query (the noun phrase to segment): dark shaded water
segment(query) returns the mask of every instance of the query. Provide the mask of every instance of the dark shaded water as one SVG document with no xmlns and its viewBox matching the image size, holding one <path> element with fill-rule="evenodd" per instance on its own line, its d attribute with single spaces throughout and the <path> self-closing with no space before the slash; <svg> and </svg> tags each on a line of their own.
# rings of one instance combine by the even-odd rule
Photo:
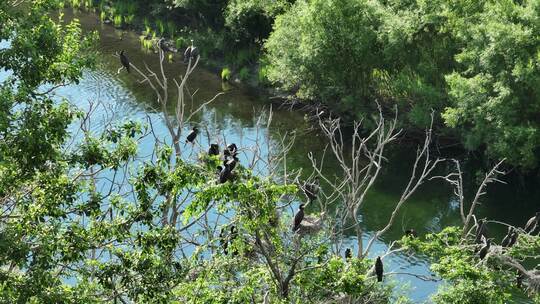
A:
<svg viewBox="0 0 540 304">
<path fill-rule="evenodd" d="M 116 73 L 120 65 L 113 53 L 125 49 L 131 61 L 142 67 L 144 61 L 152 68 L 156 67 L 157 55 L 142 49 L 136 33 L 119 31 L 108 25 L 101 25 L 95 15 L 83 13 L 75 13 L 85 30 L 97 30 L 99 34 L 100 65 L 96 70 L 86 71 L 80 84 L 62 88 L 55 94 L 66 98 L 79 107 L 87 109 L 89 102 L 100 102 L 110 109 L 109 115 L 97 111 L 94 128 L 103 128 L 105 119 L 101 121 L 99 117 L 121 121 L 129 119 L 142 121 L 149 117 L 153 120 L 156 133 L 164 139 L 169 138 L 153 93 L 145 85 L 141 85 L 134 74 Z M 402 238 L 403 229 L 414 228 L 422 235 L 449 225 L 460 223 L 459 207 L 450 187 L 441 181 L 431 181 L 423 186 L 404 206 L 394 227 L 377 242 L 372 250 L 372 255 L 377 255 L 386 249 L 390 241 Z M 232 87 L 196 117 L 196 122 L 224 135 L 228 142 L 235 142 L 240 146 L 251 146 L 256 136 L 256 122 L 261 112 L 268 108 L 268 98 L 264 96 L 255 96 L 242 88 Z M 385 225 L 408 180 L 415 153 L 414 147 L 398 146 L 389 155 L 389 162 L 384 170 L 383 175 L 369 196 L 362 211 L 364 229 L 374 231 Z M 480 216 L 520 225 L 539 207 L 538 182 L 525 186 L 515 180 L 505 185 L 499 184 L 490 188 L 478 211 Z M 323 137 L 306 122 L 303 113 L 275 110 L 272 127 L 260 129 L 273 141 L 286 131 L 296 130 L 296 141 L 288 157 L 290 168 L 301 168 L 310 173 L 311 165 L 306 155 L 311 151 L 321 152 L 325 144 Z M 224 89 L 219 76 L 200 67 L 190 81 L 190 90 L 197 91 L 195 103 L 207 100 Z M 424 302 L 437 289 L 438 283 L 423 281 L 410 276 L 395 276 L 395 280 L 399 288 L 405 288 L 415 302 Z M 421 258 L 402 255 L 388 257 L 385 268 L 389 271 L 409 272 L 417 274 L 429 274 L 429 265 Z M 166 64 L 166 72 L 169 77 L 177 77 L 185 70 L 179 55 L 175 55 L 175 62 Z M 141 148 L 143 153 L 149 154 L 153 146 L 153 141 L 146 141 Z M 334 172 L 337 165 L 328 159 L 325 169 L 328 173 Z M 472 164 L 464 168 L 471 182 L 475 174 Z M 497 239 L 502 236 L 503 230 L 493 226 L 491 231 Z M 71 12 L 66 11 L 67 19 L 74 17 Z M 473 195 L 474 187 L 469 187 L 469 195 Z M 354 246 L 353 237 L 349 246 Z M 447 168 L 441 167 L 441 174 Z"/>
</svg>

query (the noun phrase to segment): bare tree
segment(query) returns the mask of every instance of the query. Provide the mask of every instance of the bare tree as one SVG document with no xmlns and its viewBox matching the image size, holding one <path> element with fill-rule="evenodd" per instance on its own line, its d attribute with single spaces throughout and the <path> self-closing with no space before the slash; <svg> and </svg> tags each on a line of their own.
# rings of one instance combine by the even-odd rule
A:
<svg viewBox="0 0 540 304">
<path fill-rule="evenodd" d="M 431 127 L 426 131 L 423 145 L 418 148 L 416 157 L 410 178 L 386 225 L 377 231 L 369 241 L 365 249 L 363 245 L 364 232 L 361 224 L 360 209 L 365 202 L 365 198 L 379 176 L 382 168 L 386 161 L 385 154 L 387 145 L 395 141 L 402 132 L 396 129 L 397 121 L 397 110 L 393 119 L 388 122 L 384 116 L 379 105 L 379 114 L 375 121 L 376 127 L 366 136 L 362 136 L 362 121 L 354 123 L 351 138 L 345 138 L 339 119 L 319 120 L 322 131 L 329 140 L 330 150 L 338 162 L 341 174 L 336 182 L 322 172 L 321 163 L 314 159 L 313 155 L 308 155 L 316 172 L 324 181 L 330 185 L 332 192 L 326 196 L 327 203 L 340 202 L 345 206 L 344 213 L 340 216 L 343 222 L 352 221 L 352 226 L 346 228 L 355 228 L 358 245 L 357 257 L 362 258 L 367 255 L 374 241 L 386 232 L 393 224 L 400 209 L 407 200 L 429 176 L 439 163 L 444 160 L 439 158 L 432 160 L 430 152 L 431 134 Z"/>
</svg>

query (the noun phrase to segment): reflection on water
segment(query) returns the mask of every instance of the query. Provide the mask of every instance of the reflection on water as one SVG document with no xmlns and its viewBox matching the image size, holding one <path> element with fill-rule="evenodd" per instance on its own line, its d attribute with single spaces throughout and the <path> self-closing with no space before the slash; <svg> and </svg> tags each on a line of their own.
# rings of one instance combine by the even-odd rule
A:
<svg viewBox="0 0 540 304">
<path fill-rule="evenodd" d="M 110 26 L 99 24 L 96 16 L 83 13 L 76 13 L 85 30 L 95 30 L 99 31 L 100 66 L 95 70 L 85 72 L 80 84 L 61 88 L 55 94 L 68 100 L 82 109 L 88 109 L 90 103 L 101 103 L 104 109 L 94 114 L 94 130 L 101 130 L 110 119 L 114 121 L 134 120 L 145 121 L 149 118 L 153 120 L 153 127 L 158 138 L 167 139 L 169 135 L 152 91 L 139 82 L 135 74 L 116 73 L 120 65 L 114 53 L 124 49 L 130 60 L 140 66 L 145 63 L 152 69 L 157 68 L 157 55 L 141 49 L 136 33 L 118 31 Z M 190 80 L 189 88 L 194 94 L 194 106 L 213 97 L 217 93 L 227 88 L 226 93 L 204 109 L 195 119 L 194 123 L 208 127 L 213 133 L 222 134 L 227 140 L 241 146 L 252 146 L 257 135 L 256 124 L 259 114 L 265 111 L 268 104 L 266 96 L 255 96 L 238 87 L 223 87 L 220 78 L 217 74 L 199 68 Z M 414 228 L 421 236 L 446 226 L 460 223 L 459 206 L 449 186 L 438 179 L 425 183 L 404 206 L 392 228 L 374 245 L 371 254 L 375 256 L 386 250 L 390 242 L 401 238 L 405 229 Z M 364 230 L 373 232 L 385 225 L 408 180 L 416 150 L 401 144 L 389 153 L 389 162 L 382 172 L 382 176 L 366 199 L 362 212 Z M 303 114 L 275 109 L 271 129 L 264 128 L 260 130 L 272 140 L 276 140 L 287 131 L 296 131 L 296 140 L 287 161 L 291 168 L 302 168 L 306 172 L 310 171 L 311 164 L 307 157 L 309 151 L 320 157 L 325 145 L 322 135 L 312 129 L 304 119 Z M 515 182 L 490 188 L 491 193 L 484 198 L 478 212 L 483 216 L 519 225 L 538 208 L 538 193 L 525 192 Z M 388 271 L 407 272 L 429 276 L 429 266 L 423 258 L 400 253 L 389 257 L 385 262 Z M 425 281 L 409 276 L 397 276 L 398 286 L 404 286 L 406 282 L 412 287 L 408 292 L 416 303 L 424 300 L 437 289 L 438 283 Z M 165 72 L 169 78 L 179 78 L 186 68 L 176 54 L 174 62 L 166 65 Z M 142 141 L 142 154 L 150 154 L 154 146 L 153 140 Z M 329 158 L 325 163 L 324 171 L 328 173 L 336 172 L 336 164 Z M 495 226 L 491 231 L 497 239 L 502 237 L 504 230 Z M 349 247 L 356 247 L 351 236 Z M 240 161 L 247 162 L 247 152 Z M 365 237 L 366 242 L 371 236 L 369 232 Z M 68 10 L 66 18 L 73 18 Z M 475 176 L 471 168 L 468 175 Z M 440 173 L 448 169 L 443 166 Z"/>
</svg>

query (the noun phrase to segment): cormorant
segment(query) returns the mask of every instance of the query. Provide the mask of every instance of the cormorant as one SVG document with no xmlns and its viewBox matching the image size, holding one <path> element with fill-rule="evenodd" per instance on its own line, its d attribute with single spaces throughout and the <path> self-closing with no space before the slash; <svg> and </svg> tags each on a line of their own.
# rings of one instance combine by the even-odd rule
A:
<svg viewBox="0 0 540 304">
<path fill-rule="evenodd" d="M 377 280 L 378 282 L 382 282 L 383 278 L 384 269 L 383 268 L 383 263 L 380 256 L 378 257 L 377 258 L 375 264 L 375 271 L 377 276 Z"/>
<path fill-rule="evenodd" d="M 479 244 L 482 242 L 482 237 L 483 235 L 486 239 L 487 237 L 487 230 L 485 221 L 482 219 L 483 220 L 479 220 L 478 225 L 475 236 L 475 241 L 478 245 Z"/>
<path fill-rule="evenodd" d="M 314 179 L 316 180 L 312 183 L 304 183 L 303 191 L 309 200 L 309 202 L 310 202 L 314 201 L 317 197 L 318 193 L 320 189 L 319 183 L 319 179 L 317 178 Z"/>
<path fill-rule="evenodd" d="M 491 239 L 487 239 L 485 244 L 481 249 L 479 253 L 479 256 L 481 260 L 483 260 L 487 254 L 490 248 Z"/>
<path fill-rule="evenodd" d="M 349 248 L 348 247 L 345 251 L 345 258 L 346 260 L 350 260 L 352 257 L 352 250 Z"/>
<path fill-rule="evenodd" d="M 224 149 L 224 153 L 223 151 L 225 157 L 231 156 L 235 156 L 236 155 L 238 150 L 237 146 L 233 143 L 229 145 Z"/>
<path fill-rule="evenodd" d="M 238 231 L 235 225 L 231 225 L 230 230 L 229 236 L 229 240 L 231 244 L 234 244 L 234 242 L 238 236 Z M 238 252 L 238 250 L 234 247 L 233 246 L 232 253 L 234 255 L 236 255 Z"/>
<path fill-rule="evenodd" d="M 224 254 L 226 254 L 228 253 L 227 248 L 228 246 L 228 242 L 225 235 L 225 229 L 223 228 L 221 228 L 219 236 L 220 238 L 220 245 L 222 249 Z"/>
<path fill-rule="evenodd" d="M 230 168 L 230 171 L 234 170 L 234 169 L 236 165 L 239 160 L 236 156 L 237 155 L 233 155 L 233 158 L 225 161 L 224 164 Z"/>
<path fill-rule="evenodd" d="M 211 155 L 219 155 L 219 148 L 218 144 L 214 143 L 213 142 L 210 146 L 209 151 L 208 149 L 208 154 Z"/>
<path fill-rule="evenodd" d="M 304 217 L 304 213 L 305 203 L 304 205 L 303 203 L 299 205 L 299 209 L 295 215 L 294 220 L 293 228 L 293 232 L 295 232 L 300 228 L 300 224 L 302 221 Z"/>
<path fill-rule="evenodd" d="M 538 224 L 540 220 L 540 211 L 538 212 L 536 212 L 535 216 L 534 216 L 528 220 L 526 224 L 524 229 L 526 233 L 531 234 L 535 231 L 538 226 Z"/>
<path fill-rule="evenodd" d="M 226 182 L 230 179 L 231 175 L 231 170 L 230 168 L 227 164 L 221 169 L 219 177 L 219 182 L 222 184 Z"/>
<path fill-rule="evenodd" d="M 186 63 L 191 59 L 196 59 L 199 55 L 199 49 L 193 45 L 193 40 L 191 40 L 191 46 L 187 47 L 184 53 L 184 63 Z"/>
<path fill-rule="evenodd" d="M 517 241 L 519 234 L 517 230 L 514 230 L 514 231 L 511 237 L 510 241 L 508 245 L 508 247 L 512 247 Z"/>
<path fill-rule="evenodd" d="M 129 74 L 130 72 L 130 64 L 129 60 L 122 49 L 120 53 L 119 55 L 122 66 L 126 69 Z"/>
<path fill-rule="evenodd" d="M 417 233 L 414 229 L 410 228 L 412 229 L 407 229 L 405 232 L 405 236 L 412 238 L 416 238 L 417 237 Z"/>
<path fill-rule="evenodd" d="M 188 135 L 186 139 L 186 143 L 189 142 L 189 143 L 193 143 L 199 131 L 197 127 L 193 127 L 189 134 Z"/>
<path fill-rule="evenodd" d="M 511 241 L 513 236 L 514 228 L 512 227 L 508 227 L 508 232 L 501 242 L 501 246 L 504 247 L 509 247 L 509 245 Z"/>
</svg>

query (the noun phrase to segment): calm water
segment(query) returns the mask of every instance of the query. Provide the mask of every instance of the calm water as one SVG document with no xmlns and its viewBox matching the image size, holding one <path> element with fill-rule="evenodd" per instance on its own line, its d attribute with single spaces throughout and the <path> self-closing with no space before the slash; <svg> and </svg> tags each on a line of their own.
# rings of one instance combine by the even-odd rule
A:
<svg viewBox="0 0 540 304">
<path fill-rule="evenodd" d="M 75 13 L 86 30 L 97 30 L 99 34 L 100 65 L 94 70 L 85 72 L 80 84 L 62 88 L 55 93 L 59 96 L 67 98 L 80 108 L 87 109 L 90 102 L 100 102 L 110 110 L 104 112 L 103 107 L 94 114 L 94 129 L 100 130 L 110 118 L 114 121 L 135 120 L 145 121 L 149 116 L 153 121 L 154 129 L 160 138 L 167 139 L 168 133 L 164 125 L 162 115 L 151 90 L 140 84 L 135 74 L 116 73 L 120 65 L 113 53 L 125 49 L 131 61 L 141 68 L 144 61 L 152 68 L 156 67 L 157 55 L 142 49 L 138 39 L 138 34 L 116 30 L 112 26 L 99 24 L 96 16 L 84 13 Z M 403 208 L 395 225 L 372 249 L 372 254 L 377 255 L 384 251 L 390 242 L 401 238 L 404 229 L 414 228 L 422 235 L 452 224 L 460 224 L 459 207 L 449 186 L 439 181 L 432 181 L 422 186 Z M 215 102 L 202 111 L 195 119 L 195 123 L 208 127 L 213 132 L 221 134 L 229 141 L 245 147 L 252 146 L 256 136 L 256 123 L 260 113 L 268 108 L 268 97 L 256 96 L 241 88 L 231 87 Z M 416 149 L 399 144 L 389 155 L 390 162 L 384 170 L 382 176 L 365 203 L 362 211 L 364 229 L 374 231 L 384 226 L 409 177 Z M 529 190 L 540 188 L 538 182 L 509 181 L 507 185 L 501 184 L 491 188 L 479 209 L 480 216 L 521 225 L 539 208 L 539 190 Z M 275 142 L 286 131 L 296 131 L 296 140 L 287 161 L 291 168 L 302 168 L 307 172 L 311 172 L 311 166 L 306 154 L 312 150 L 318 156 L 324 147 L 324 138 L 306 122 L 302 113 L 274 109 L 274 119 L 270 129 L 262 128 L 263 137 Z M 218 75 L 199 67 L 190 80 L 190 91 L 198 90 L 195 99 L 195 103 L 207 100 L 223 90 L 223 85 Z M 415 302 L 423 302 L 437 289 L 438 283 L 424 281 L 408 276 L 395 276 L 397 286 L 406 290 Z M 410 272 L 417 274 L 429 274 L 429 266 L 422 258 L 403 255 L 394 255 L 385 260 L 386 271 Z M 175 62 L 166 64 L 166 72 L 169 78 L 183 74 L 184 68 L 179 55 L 175 55 Z M 464 168 L 467 180 L 475 181 L 475 163 L 468 162 Z M 153 147 L 153 139 L 142 142 L 142 154 L 149 154 Z M 328 174 L 335 171 L 335 163 L 327 159 L 325 169 Z M 504 231 L 494 226 L 490 231 L 499 239 Z M 68 19 L 74 17 L 68 10 L 65 15 Z M 348 246 L 355 246 L 352 236 Z M 442 166 L 440 172 L 444 173 L 448 169 Z M 475 188 L 469 186 L 469 196 Z M 247 161 L 248 151 L 242 160 Z M 202 143 L 205 148 L 207 143 L 205 138 Z M 516 302 L 527 303 L 517 298 Z"/>
</svg>

